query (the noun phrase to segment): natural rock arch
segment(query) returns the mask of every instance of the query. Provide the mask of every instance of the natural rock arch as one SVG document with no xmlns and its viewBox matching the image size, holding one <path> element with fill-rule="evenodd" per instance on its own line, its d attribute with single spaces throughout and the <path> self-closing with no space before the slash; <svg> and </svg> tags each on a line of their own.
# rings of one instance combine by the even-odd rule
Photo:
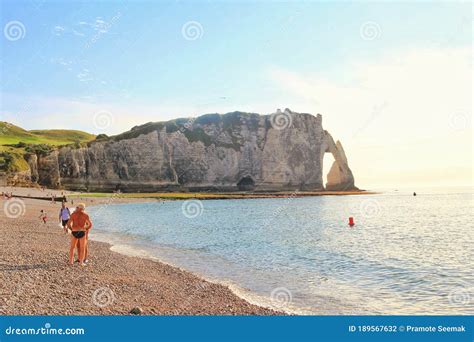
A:
<svg viewBox="0 0 474 342">
<path fill-rule="evenodd" d="M 145 124 L 112 138 L 96 141 L 83 147 L 65 146 L 57 148 L 45 155 L 37 154 L 28 159 L 31 178 L 37 179 L 39 184 L 50 186 L 61 186 L 69 190 L 114 191 L 118 182 L 124 191 L 206 191 L 210 189 L 217 191 L 239 190 L 248 191 L 319 191 L 325 188 L 323 180 L 323 158 L 325 153 L 331 153 L 334 157 L 326 186 L 327 190 L 355 190 L 354 179 L 340 142 L 335 143 L 332 137 L 322 126 L 322 116 L 293 112 L 289 110 L 268 115 L 260 115 L 253 113 L 234 112 L 221 115 L 217 114 L 204 115 L 195 119 L 188 128 L 182 123 L 190 120 L 184 119 Z M 277 126 L 276 115 L 285 115 L 288 125 L 284 127 Z"/>
<path fill-rule="evenodd" d="M 334 156 L 334 161 L 327 176 L 326 190 L 339 191 L 353 190 L 357 189 L 354 184 L 354 177 L 348 165 L 348 161 L 341 143 L 338 140 L 336 144 L 331 135 L 326 131 L 324 131 L 324 137 L 321 156 L 321 166 L 323 163 L 324 153 L 330 153 Z"/>
</svg>

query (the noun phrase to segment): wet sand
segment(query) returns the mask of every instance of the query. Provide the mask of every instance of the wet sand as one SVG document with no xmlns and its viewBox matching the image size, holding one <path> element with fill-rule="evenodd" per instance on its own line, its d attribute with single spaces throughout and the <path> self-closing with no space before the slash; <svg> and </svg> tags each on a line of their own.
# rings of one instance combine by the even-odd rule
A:
<svg viewBox="0 0 474 342">
<path fill-rule="evenodd" d="M 58 225 L 58 219 L 60 204 L 40 200 L 15 198 L 10 200 L 1 200 L 0 217 L 0 314 L 7 315 L 127 315 L 135 308 L 140 308 L 135 312 L 147 315 L 274 315 L 283 313 L 251 304 L 232 293 L 227 287 L 206 281 L 191 273 L 153 260 L 127 256 L 111 251 L 109 244 L 93 241 L 89 241 L 90 263 L 84 267 L 67 265 L 69 238 Z M 23 188 L 10 188 L 0 188 L 0 190 L 20 195 L 43 196 L 53 191 Z M 101 199 L 83 199 L 89 205 L 108 203 L 108 198 Z M 39 217 L 41 209 L 46 210 L 48 217 L 48 224 L 43 224 Z M 114 199 L 114 203 L 125 201 L 130 203 L 132 199 Z M 132 201 L 146 201 L 146 199 L 136 199 Z M 58 196 L 62 193 L 54 190 Z"/>
</svg>

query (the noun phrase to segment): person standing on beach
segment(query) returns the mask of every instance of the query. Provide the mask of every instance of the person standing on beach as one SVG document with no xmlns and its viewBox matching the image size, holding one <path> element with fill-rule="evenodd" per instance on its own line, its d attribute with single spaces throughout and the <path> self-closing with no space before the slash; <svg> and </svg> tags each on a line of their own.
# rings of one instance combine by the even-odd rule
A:
<svg viewBox="0 0 474 342">
<path fill-rule="evenodd" d="M 90 229 L 90 227 L 86 232 L 85 238 L 86 242 L 84 252 L 84 263 L 88 263 L 89 259 L 88 261 L 88 236 Z"/>
<path fill-rule="evenodd" d="M 40 210 L 40 215 L 39 217 L 45 225 L 47 222 L 47 214 L 45 210 Z"/>
<path fill-rule="evenodd" d="M 67 224 L 69 220 L 71 214 L 69 209 L 66 205 L 64 201 L 62 202 L 62 206 L 59 213 L 59 221 L 62 225 L 64 232 L 67 233 Z"/>
<path fill-rule="evenodd" d="M 78 249 L 78 256 L 79 262 L 81 266 L 85 266 L 84 259 L 86 251 L 87 240 L 86 235 L 87 231 L 92 228 L 92 223 L 88 215 L 84 212 L 85 208 L 85 204 L 81 203 L 76 207 L 76 209 L 70 216 L 67 226 L 72 231 L 70 247 L 69 256 L 69 265 L 73 265 L 74 255 L 74 251 L 77 245 Z"/>
</svg>

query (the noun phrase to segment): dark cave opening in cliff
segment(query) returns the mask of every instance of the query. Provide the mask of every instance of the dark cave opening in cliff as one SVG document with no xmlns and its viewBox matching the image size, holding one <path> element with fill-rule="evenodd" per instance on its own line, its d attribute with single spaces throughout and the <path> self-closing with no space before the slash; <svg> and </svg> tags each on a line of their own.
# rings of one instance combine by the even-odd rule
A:
<svg viewBox="0 0 474 342">
<path fill-rule="evenodd" d="M 237 184 L 237 188 L 238 186 L 239 191 L 251 191 L 255 189 L 255 181 L 249 176 L 244 176 Z"/>
</svg>

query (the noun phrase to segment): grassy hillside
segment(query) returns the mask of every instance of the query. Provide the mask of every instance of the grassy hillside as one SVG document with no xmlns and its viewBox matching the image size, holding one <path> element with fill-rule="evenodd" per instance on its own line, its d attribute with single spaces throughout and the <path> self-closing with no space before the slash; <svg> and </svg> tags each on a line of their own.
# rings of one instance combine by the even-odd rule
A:
<svg viewBox="0 0 474 342">
<path fill-rule="evenodd" d="M 22 128 L 6 122 L 0 122 L 0 171 L 7 171 L 14 172 L 23 171 L 28 169 L 28 165 L 26 161 L 23 157 L 25 155 L 27 146 L 42 145 L 44 150 L 44 145 L 51 146 L 56 146 L 69 144 L 79 142 L 88 142 L 94 140 L 95 136 L 85 132 L 74 130 L 32 130 L 28 131 Z M 18 144 L 23 142 L 23 147 L 15 146 L 7 146 Z"/>
<path fill-rule="evenodd" d="M 78 142 L 86 142 L 94 140 L 95 136 L 85 132 L 74 130 L 34 130 L 28 131 L 15 125 L 4 122 L 0 122 L 0 145 L 15 144 L 22 142 L 28 144 L 38 144 L 63 145 Z"/>
<path fill-rule="evenodd" d="M 0 171 L 11 171 L 15 172 L 27 170 L 29 165 L 23 157 L 25 152 L 23 149 L 6 146 L 0 146 Z"/>
</svg>

